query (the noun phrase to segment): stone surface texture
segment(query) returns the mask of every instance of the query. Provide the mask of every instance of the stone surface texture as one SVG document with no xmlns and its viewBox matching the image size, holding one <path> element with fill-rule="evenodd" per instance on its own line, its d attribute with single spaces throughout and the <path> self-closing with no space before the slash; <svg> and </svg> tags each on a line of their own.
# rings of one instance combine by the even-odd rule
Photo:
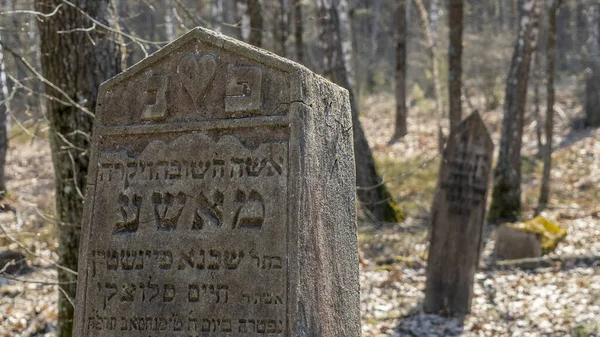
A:
<svg viewBox="0 0 600 337">
<path fill-rule="evenodd" d="M 494 257 L 499 260 L 512 259 L 518 259 L 535 257 L 539 257 L 542 255 L 541 242 L 541 236 L 537 234 L 524 231 L 505 225 L 500 225 L 496 230 L 496 241 L 494 251 Z"/>
<path fill-rule="evenodd" d="M 481 118 L 478 113 L 474 113 L 462 121 L 450 135 L 444 151 L 438 178 L 438 183 L 432 207 L 431 235 L 427 271 L 426 293 L 424 305 L 425 312 L 459 315 L 469 313 L 473 292 L 473 281 L 482 248 L 482 239 L 486 209 L 486 201 L 493 154 L 493 143 Z"/>
<path fill-rule="evenodd" d="M 222 35 L 198 27 L 101 86 L 92 145 L 92 157 L 88 179 L 78 281 L 74 336 L 360 336 L 358 254 L 355 203 L 355 176 L 350 108 L 348 92 L 297 64 Z"/>
</svg>

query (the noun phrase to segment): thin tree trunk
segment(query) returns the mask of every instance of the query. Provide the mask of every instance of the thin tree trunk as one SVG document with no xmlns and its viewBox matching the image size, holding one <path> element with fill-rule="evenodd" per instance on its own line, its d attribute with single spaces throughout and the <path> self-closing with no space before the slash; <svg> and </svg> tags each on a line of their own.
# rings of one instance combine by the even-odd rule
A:
<svg viewBox="0 0 600 337">
<path fill-rule="evenodd" d="M 371 213 L 376 221 L 397 222 L 398 218 L 395 209 L 395 205 L 385 185 L 381 181 L 376 170 L 372 154 L 362 128 L 358 115 L 358 105 L 352 89 L 353 80 L 351 76 L 350 61 L 348 55 L 351 51 L 351 43 L 347 41 L 349 32 L 346 0 L 336 0 L 332 1 L 318 0 L 317 5 L 319 24 L 319 41 L 324 63 L 324 75 L 331 80 L 349 90 L 352 114 L 355 155 L 357 190 L 358 199 L 364 209 Z"/>
<path fill-rule="evenodd" d="M 41 63 L 44 77 L 61 88 L 73 101 L 78 102 L 94 112 L 99 84 L 120 72 L 120 58 L 119 49 L 112 34 L 99 28 L 89 32 L 75 31 L 79 28 L 92 26 L 92 22 L 80 13 L 79 8 L 85 8 L 86 13 L 101 22 L 111 26 L 113 9 L 111 0 L 70 0 L 77 8 L 66 4 L 61 0 L 35 0 L 36 11 L 49 13 L 62 3 L 61 9 L 53 16 L 46 18 L 38 17 L 38 26 L 40 33 Z M 73 106 L 66 106 L 54 100 L 48 100 L 47 104 L 50 123 L 50 139 L 55 175 L 57 216 L 61 224 L 58 228 L 58 246 L 59 264 L 72 270 L 77 270 L 79 240 L 83 201 L 83 195 L 89 158 L 87 151 L 92 130 L 93 118 L 87 113 Z M 64 269 L 58 269 L 58 279 L 64 292 L 59 291 L 57 337 L 71 337 L 74 307 L 70 302 L 75 298 L 76 284 L 76 276 Z M 58 91 L 47 85 L 45 89 L 46 94 L 64 99 Z M 72 31 L 60 35 L 57 31 Z"/>
<path fill-rule="evenodd" d="M 287 11 L 288 7 L 287 0 L 280 0 L 279 23 L 279 45 L 280 51 L 279 55 L 286 57 L 286 44 L 288 37 Z"/>
<path fill-rule="evenodd" d="M 249 43 L 260 48 L 262 45 L 263 19 L 261 1 L 259 0 L 248 0 L 248 8 L 250 19 L 250 30 Z"/>
<path fill-rule="evenodd" d="M 396 77 L 395 75 L 396 83 L 396 112 L 395 131 L 392 140 L 393 141 L 403 137 L 408 133 L 407 126 L 406 86 L 406 75 L 407 71 L 406 66 L 406 39 L 407 35 L 406 12 L 406 0 L 398 0 L 395 13 L 396 23 Z"/>
<path fill-rule="evenodd" d="M 546 141 L 543 153 L 543 171 L 539 201 L 538 213 L 548 205 L 550 190 L 550 176 L 552 160 L 553 133 L 554 123 L 553 118 L 554 114 L 555 94 L 554 83 L 556 63 L 556 47 L 557 25 L 557 17 L 559 9 L 562 4 L 563 0 L 554 0 L 549 11 L 549 27 L 548 40 L 546 48 L 547 65 L 546 69 L 547 89 L 547 104 L 545 130 L 546 137 Z"/>
<path fill-rule="evenodd" d="M 540 86 L 542 81 L 541 78 L 541 56 L 540 50 L 535 50 L 533 58 L 533 72 L 532 70 L 533 80 L 534 94 L 533 98 L 534 102 L 534 118 L 536 125 L 536 135 L 538 150 L 537 156 L 541 159 L 543 151 L 542 134 L 542 122 L 541 111 Z"/>
<path fill-rule="evenodd" d="M 7 190 L 5 180 L 5 173 L 6 157 L 8 146 L 8 127 L 7 120 L 8 122 L 7 114 L 10 108 L 10 102 L 8 99 L 8 92 L 7 79 L 5 69 L 5 62 L 4 53 L 2 45 L 2 38 L 0 35 L 0 101 L 4 101 L 0 106 L 0 200 L 5 197 Z"/>
<path fill-rule="evenodd" d="M 450 0 L 448 5 L 449 9 L 449 47 L 448 51 L 449 65 L 448 77 L 449 99 L 449 112 L 450 130 L 453 130 L 460 124 L 462 116 L 462 102 L 461 98 L 462 82 L 462 48 L 463 20 L 463 0 Z"/>
<path fill-rule="evenodd" d="M 430 4 L 429 19 L 431 30 L 432 39 L 434 42 L 434 46 L 437 46 L 439 28 L 440 16 L 440 0 L 430 0 Z"/>
<path fill-rule="evenodd" d="M 245 10 L 245 5 L 243 4 L 244 0 L 233 0 L 234 4 L 234 18 L 235 24 L 234 31 L 235 37 L 239 40 L 243 41 L 244 40 L 242 32 L 243 18 L 243 17 Z"/>
<path fill-rule="evenodd" d="M 174 40 L 177 36 L 176 26 L 175 21 L 173 17 L 173 7 L 172 0 L 165 0 L 165 34 L 168 42 Z"/>
<path fill-rule="evenodd" d="M 438 122 L 438 147 L 440 152 L 442 152 L 445 144 L 444 136 L 441 123 L 444 113 L 442 99 L 442 93 L 440 81 L 438 60 L 435 45 L 429 24 L 428 15 L 422 0 L 414 0 L 417 6 L 419 16 L 425 32 L 430 61 L 432 75 L 433 79 L 435 100 L 435 110 L 437 114 Z"/>
<path fill-rule="evenodd" d="M 506 84 L 504 112 L 498 163 L 495 170 L 494 183 L 489 217 L 491 221 L 508 220 L 516 220 L 521 210 L 521 150 L 524 122 L 524 114 L 527 97 L 527 90 L 532 52 L 536 44 L 540 0 L 527 0 L 521 7 L 521 14 L 518 37 L 516 43 Z"/>
<path fill-rule="evenodd" d="M 223 14 L 223 0 L 215 0 L 211 3 L 212 29 L 218 32 L 222 32 Z"/>
<path fill-rule="evenodd" d="M 588 14 L 588 24 L 589 28 L 588 45 L 588 63 L 591 71 L 586 80 L 584 110 L 585 108 L 585 124 L 589 127 L 595 127 L 600 126 L 600 4 L 589 5 Z"/>
<path fill-rule="evenodd" d="M 303 65 L 304 61 L 304 55 L 303 50 L 304 46 L 303 35 L 303 13 L 302 4 L 303 0 L 295 0 L 294 8 L 295 28 L 295 41 L 297 62 Z"/>
<path fill-rule="evenodd" d="M 366 90 L 369 94 L 375 89 L 376 83 L 375 76 L 378 52 L 379 48 L 378 39 L 381 21 L 381 0 L 370 0 L 368 9 L 371 13 L 370 28 L 371 28 L 368 39 L 370 44 L 367 63 Z"/>
</svg>

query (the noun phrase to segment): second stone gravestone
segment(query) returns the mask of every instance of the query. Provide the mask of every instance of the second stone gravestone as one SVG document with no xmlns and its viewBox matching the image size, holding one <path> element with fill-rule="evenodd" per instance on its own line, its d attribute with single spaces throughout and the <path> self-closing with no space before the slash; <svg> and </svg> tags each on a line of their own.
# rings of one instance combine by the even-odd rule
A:
<svg viewBox="0 0 600 337">
<path fill-rule="evenodd" d="M 299 65 L 221 35 L 197 28 L 101 86 L 93 139 L 80 253 L 74 335 L 79 337 L 244 336 L 360 336 L 360 324 L 357 238 L 355 214 L 355 176 L 348 92 Z"/>
<path fill-rule="evenodd" d="M 471 304 L 474 276 L 479 260 L 482 243 L 488 186 L 492 163 L 493 145 L 485 126 L 478 113 L 473 113 L 460 124 L 450 135 L 444 151 L 438 178 L 438 183 L 432 209 L 431 237 L 428 257 L 426 291 L 424 307 L 426 312 L 439 313 L 450 315 L 469 313 Z"/>
</svg>

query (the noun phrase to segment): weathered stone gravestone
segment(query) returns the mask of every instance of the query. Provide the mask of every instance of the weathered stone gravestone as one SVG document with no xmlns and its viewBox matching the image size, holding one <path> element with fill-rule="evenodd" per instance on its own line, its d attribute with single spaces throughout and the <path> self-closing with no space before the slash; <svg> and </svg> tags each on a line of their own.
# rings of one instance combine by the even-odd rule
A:
<svg viewBox="0 0 600 337">
<path fill-rule="evenodd" d="M 213 32 L 197 28 L 101 86 L 92 150 L 80 258 L 76 307 L 75 336 L 157 337 L 162 336 L 360 336 L 358 261 L 355 204 L 355 182 L 349 93 L 297 64 Z"/>
<path fill-rule="evenodd" d="M 513 228 L 505 224 L 503 224 L 496 228 L 495 232 L 496 236 L 494 251 L 494 257 L 499 260 L 512 259 L 518 259 L 536 257 L 540 257 L 542 254 L 541 241 L 541 236 L 538 234 L 528 232 Z"/>
<path fill-rule="evenodd" d="M 438 178 L 438 183 L 432 209 L 431 235 L 427 271 L 426 294 L 424 306 L 425 312 L 442 313 L 447 315 L 464 314 L 470 311 L 473 288 L 473 281 L 481 251 L 488 186 L 492 162 L 493 144 L 484 124 L 478 113 L 473 113 L 460 124 L 450 135 L 444 151 Z"/>
</svg>

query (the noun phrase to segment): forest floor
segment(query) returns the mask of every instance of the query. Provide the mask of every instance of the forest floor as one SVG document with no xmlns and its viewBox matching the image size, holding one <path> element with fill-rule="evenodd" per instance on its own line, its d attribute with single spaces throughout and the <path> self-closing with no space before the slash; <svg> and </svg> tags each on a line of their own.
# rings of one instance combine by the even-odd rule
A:
<svg viewBox="0 0 600 337">
<path fill-rule="evenodd" d="M 374 95 L 363 100 L 361 120 L 382 174 L 406 218 L 402 223 L 377 226 L 363 219 L 359 220 L 359 236 L 361 259 L 361 304 L 363 336 L 588 336 L 600 334 L 600 265 L 556 265 L 548 268 L 501 270 L 490 268 L 494 239 L 493 231 L 487 240 L 480 270 L 476 275 L 472 313 L 464 318 L 449 318 L 424 314 L 421 309 L 425 280 L 429 211 L 435 187 L 439 163 L 437 131 L 429 103 L 425 102 L 409 109 L 409 136 L 396 143 L 388 144 L 393 132 L 394 99 L 388 95 Z M 22 252 L 31 268 L 26 274 L 0 277 L 0 336 L 54 336 L 57 314 L 57 293 L 55 261 L 57 223 L 54 219 L 53 174 L 49 148 L 43 129 L 38 131 L 40 137 L 33 139 L 14 126 L 7 161 L 8 196 L 0 209 L 11 210 L 0 214 L 0 252 L 10 250 Z M 568 229 L 568 235 L 550 256 L 600 255 L 600 130 L 572 128 L 581 111 L 570 96 L 559 95 L 553 170 L 550 208 L 543 214 Z M 523 165 L 525 218 L 531 215 L 536 205 L 541 174 L 541 162 L 536 158 L 537 146 L 535 126 L 529 117 L 524 140 Z M 502 114 L 499 109 L 481 113 L 495 143 L 499 142 Z"/>
</svg>

